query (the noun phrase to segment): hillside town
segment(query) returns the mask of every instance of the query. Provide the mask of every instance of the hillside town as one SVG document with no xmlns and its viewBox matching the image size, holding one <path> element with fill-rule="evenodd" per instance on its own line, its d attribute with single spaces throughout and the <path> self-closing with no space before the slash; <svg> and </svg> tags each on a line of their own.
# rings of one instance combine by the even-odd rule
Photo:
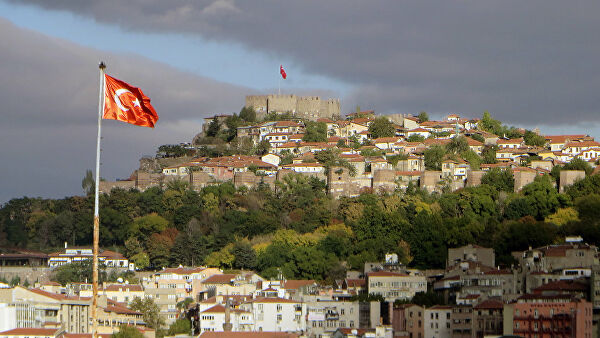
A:
<svg viewBox="0 0 600 338">
<path fill-rule="evenodd" d="M 496 266 L 494 250 L 476 245 L 469 245 L 448 250 L 445 270 L 413 270 L 399 262 L 397 254 L 389 253 L 382 262 L 366 262 L 363 271 L 348 271 L 344 279 L 336 280 L 334 285 L 322 285 L 313 280 L 266 279 L 252 271 L 225 271 L 204 266 L 165 268 L 157 272 L 138 274 L 135 282 L 124 280 L 102 284 L 99 290 L 99 333 L 107 337 L 116 332 L 124 325 L 134 328 L 146 338 L 156 337 L 156 322 L 166 327 L 185 321 L 187 332 L 164 337 L 253 337 L 250 333 L 260 333 L 260 337 L 395 337 L 416 338 L 497 337 L 505 334 L 526 337 L 596 337 L 600 306 L 600 266 L 597 247 L 584 243 L 581 238 L 569 237 L 562 243 L 512 253 L 519 264 L 508 269 L 501 269 Z M 90 283 L 68 283 L 64 285 L 47 279 L 29 287 L 0 284 L 0 337 L 90 337 L 90 312 L 92 291 Z M 68 247 L 31 264 L 59 265 L 89 258 L 89 249 Z M 130 307 L 143 299 L 155 304 L 157 317 Z M 114 266 L 122 271 L 133 268 L 123 256 L 107 253 L 101 256 L 124 262 Z M 0 254 L 2 267 L 14 263 L 17 258 Z"/>
<path fill-rule="evenodd" d="M 335 110 L 330 101 L 323 101 L 315 96 L 316 105 L 300 104 L 299 97 L 286 95 L 268 95 L 263 97 L 247 96 L 245 109 L 252 110 L 255 115 L 253 120 L 270 117 L 276 120 L 239 125 L 234 131 L 230 130 L 226 121 L 239 116 L 223 114 L 205 118 L 202 131 L 193 142 L 170 146 L 190 150 L 184 154 L 194 154 L 198 150 L 218 147 L 206 137 L 212 128 L 212 136 L 220 132 L 233 133 L 235 142 L 248 144 L 254 154 L 233 150 L 233 154 L 224 156 L 176 156 L 159 152 L 158 159 L 142 158 L 138 169 L 128 179 L 101 182 L 101 191 L 108 193 L 112 188 L 137 189 L 142 190 L 174 180 L 185 181 L 196 190 L 215 183 L 230 181 L 237 187 L 244 186 L 250 188 L 264 183 L 275 189 L 275 183 L 291 172 L 326 180 L 328 192 L 332 197 L 354 197 L 365 191 L 393 191 L 414 186 L 431 192 L 454 191 L 466 187 L 478 186 L 484 174 L 492 169 L 511 171 L 515 181 L 514 191 L 519 191 L 537 176 L 551 174 L 553 167 L 565 165 L 577 158 L 595 169 L 600 151 L 600 144 L 587 134 L 567 135 L 543 135 L 537 130 L 532 131 L 506 127 L 486 114 L 483 119 L 462 117 L 458 114 L 449 114 L 441 120 L 429 120 L 425 112 L 416 117 L 409 114 L 375 115 L 374 111 L 358 111 L 347 115 L 345 119 L 339 119 L 339 100 Z M 562 170 L 556 182 L 560 191 L 585 176 L 584 170 Z"/>
</svg>

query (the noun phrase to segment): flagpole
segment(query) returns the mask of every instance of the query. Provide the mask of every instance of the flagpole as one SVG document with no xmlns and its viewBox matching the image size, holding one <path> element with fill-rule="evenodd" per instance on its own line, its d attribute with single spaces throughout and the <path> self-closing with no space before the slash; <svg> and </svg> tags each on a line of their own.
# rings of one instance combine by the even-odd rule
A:
<svg viewBox="0 0 600 338">
<path fill-rule="evenodd" d="M 98 128 L 96 154 L 95 196 L 94 205 L 93 236 L 93 286 L 92 323 L 92 337 L 94 338 L 98 337 L 97 333 L 98 325 L 97 311 L 98 303 L 98 262 L 99 240 L 99 207 L 100 159 L 101 125 L 103 108 L 104 104 L 104 70 L 106 66 L 104 62 L 100 62 L 99 67 L 100 72 L 99 91 L 98 120 Z"/>
</svg>

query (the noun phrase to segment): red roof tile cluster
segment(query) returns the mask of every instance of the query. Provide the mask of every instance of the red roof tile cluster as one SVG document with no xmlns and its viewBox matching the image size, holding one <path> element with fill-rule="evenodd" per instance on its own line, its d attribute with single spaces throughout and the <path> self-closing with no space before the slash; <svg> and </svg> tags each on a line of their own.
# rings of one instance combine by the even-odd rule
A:
<svg viewBox="0 0 600 338">
<path fill-rule="evenodd" d="M 203 284 L 227 284 L 231 283 L 231 281 L 235 279 L 236 275 L 234 274 L 218 274 L 210 276 L 203 281 Z"/>
</svg>

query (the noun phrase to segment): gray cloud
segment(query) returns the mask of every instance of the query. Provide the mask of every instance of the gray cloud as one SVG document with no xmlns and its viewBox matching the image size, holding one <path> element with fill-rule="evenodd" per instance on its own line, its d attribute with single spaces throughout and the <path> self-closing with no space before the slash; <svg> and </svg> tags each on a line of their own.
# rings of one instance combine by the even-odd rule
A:
<svg viewBox="0 0 600 338">
<path fill-rule="evenodd" d="M 159 144 L 189 141 L 200 129 L 201 119 L 214 113 L 238 111 L 243 104 L 244 95 L 253 92 L 249 89 L 221 83 L 208 79 L 183 73 L 167 66 L 137 56 L 112 54 L 87 48 L 22 29 L 0 18 L 0 101 L 3 105 L 0 109 L 0 158 L 3 165 L 0 181 L 0 203 L 19 195 L 57 197 L 81 193 L 81 180 L 86 169 L 94 169 L 99 76 L 97 64 L 100 59 L 107 61 L 107 73 L 143 89 L 150 98 L 160 117 L 155 129 L 138 127 L 115 121 L 107 120 L 103 122 L 102 165 L 101 174 L 108 179 L 127 177 L 137 166 L 141 154 L 153 154 Z"/>
<path fill-rule="evenodd" d="M 356 0 L 308 1 L 282 1 L 270 0 L 258 2 L 224 0 L 191 2 L 187 1 L 133 0 L 127 4 L 136 11 L 117 10 L 123 4 L 116 0 L 82 2 L 78 1 L 20 0 L 47 8 L 66 10 L 132 30 L 142 31 L 183 32 L 202 35 L 206 38 L 239 42 L 251 48 L 291 58 L 309 72 L 328 76 L 355 85 L 356 89 L 344 102 L 348 110 L 356 104 L 367 105 L 381 112 L 453 111 L 479 114 L 486 109 L 509 123 L 537 123 L 543 118 L 549 125 L 569 122 L 574 117 L 583 122 L 597 122 L 600 99 L 594 92 L 600 85 L 599 67 L 600 53 L 600 22 L 597 18 L 600 2 L 594 1 L 567 2 L 558 0 L 508 1 L 360 1 Z"/>
</svg>

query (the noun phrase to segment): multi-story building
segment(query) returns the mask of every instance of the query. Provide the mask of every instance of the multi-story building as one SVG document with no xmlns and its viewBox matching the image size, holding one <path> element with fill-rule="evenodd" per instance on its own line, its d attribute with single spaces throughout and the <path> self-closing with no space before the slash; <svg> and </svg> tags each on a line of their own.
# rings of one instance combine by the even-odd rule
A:
<svg viewBox="0 0 600 338">
<path fill-rule="evenodd" d="M 86 247 L 67 247 L 66 242 L 64 251 L 50 254 L 48 260 L 48 265 L 51 267 L 56 267 L 74 262 L 79 262 L 93 259 L 93 252 L 92 248 Z M 126 258 L 121 254 L 116 252 L 101 249 L 98 255 L 98 261 L 105 264 L 108 268 L 120 268 L 134 270 L 135 266 Z"/>
<path fill-rule="evenodd" d="M 396 336 L 404 336 L 410 338 L 424 338 L 425 316 L 423 307 L 413 304 L 399 304 L 392 307 L 392 327 Z"/>
<path fill-rule="evenodd" d="M 275 331 L 298 332 L 306 330 L 306 322 L 305 318 L 307 313 L 306 306 L 303 302 L 280 298 L 262 298 L 262 297 L 247 301 L 239 306 L 240 309 L 251 313 L 254 319 L 254 324 L 253 331 Z"/>
<path fill-rule="evenodd" d="M 556 245 L 550 245 L 521 252 L 516 252 L 512 254 L 519 262 L 522 268 L 526 271 L 543 271 L 550 272 L 573 268 L 589 268 L 598 263 L 598 252 L 597 247 L 582 242 L 576 238 L 574 241 Z"/>
<path fill-rule="evenodd" d="M 394 302 L 396 299 L 405 300 L 411 299 L 417 292 L 427 292 L 427 282 L 426 277 L 418 274 L 414 272 L 410 274 L 382 271 L 372 272 L 367 274 L 367 285 L 369 294 L 378 294 L 383 296 L 388 301 Z"/>
<path fill-rule="evenodd" d="M 106 296 L 109 299 L 113 301 L 127 304 L 137 297 L 140 298 L 144 298 L 145 294 L 142 285 L 136 284 L 112 284 L 106 285 L 106 284 L 99 287 L 98 294 Z M 92 297 L 93 291 L 91 287 L 85 287 L 79 292 L 79 296 L 84 297 Z"/>
<path fill-rule="evenodd" d="M 359 323 L 359 302 L 329 301 L 312 301 L 306 303 L 307 318 L 306 329 L 309 334 L 317 337 L 326 333 L 331 334 L 339 328 L 357 328 Z"/>
<path fill-rule="evenodd" d="M 166 268 L 156 273 L 142 282 L 144 289 L 145 296 L 152 298 L 155 303 L 159 306 L 161 315 L 165 320 L 167 324 L 175 322 L 177 314 L 177 303 L 187 298 L 191 298 L 195 300 L 199 300 L 199 295 L 203 288 L 202 281 L 208 277 L 222 273 L 219 269 L 200 267 L 191 268 L 185 267 L 180 267 L 176 268 Z"/>
<path fill-rule="evenodd" d="M 457 305 L 452 308 L 450 330 L 451 328 L 451 338 L 472 338 L 473 332 L 473 307 L 470 305 Z"/>
<path fill-rule="evenodd" d="M 224 325 L 228 320 L 232 327 L 232 331 L 237 332 L 241 331 L 244 332 L 252 331 L 254 322 L 252 315 L 250 312 L 238 309 L 230 309 L 228 314 L 225 306 L 218 304 L 200 312 L 199 317 L 200 333 L 205 332 L 220 332 L 224 331 Z"/>
<path fill-rule="evenodd" d="M 515 302 L 504 305 L 503 322 L 503 333 L 506 335 L 517 335 L 525 337 L 537 337 L 541 338 L 552 337 L 566 337 L 591 338 L 593 329 L 592 321 L 593 315 L 592 304 L 584 300 L 568 295 L 560 295 L 548 296 L 528 294 L 520 297 Z"/>
<path fill-rule="evenodd" d="M 40 324 L 42 325 L 37 327 L 55 328 L 61 327 L 72 333 L 88 333 L 90 329 L 89 317 L 91 313 L 90 308 L 92 299 L 73 296 L 69 296 L 47 292 L 39 289 L 27 289 L 18 286 L 8 289 L 0 289 L 0 303 L 6 303 L 10 306 L 14 306 L 20 314 L 17 315 L 17 327 L 29 327 Z"/>
<path fill-rule="evenodd" d="M 452 306 L 441 305 L 437 305 L 432 307 L 424 309 L 424 338 L 450 338 L 452 334 L 451 327 L 451 320 Z"/>
<path fill-rule="evenodd" d="M 488 299 L 478 304 L 473 307 L 473 337 L 477 338 L 481 338 L 489 336 L 498 336 L 502 335 L 503 327 L 503 315 L 504 303 L 498 300 Z"/>
<path fill-rule="evenodd" d="M 484 265 L 491 267 L 495 267 L 495 256 L 493 248 L 487 248 L 477 245 L 469 244 L 463 247 L 455 248 L 448 248 L 448 254 L 447 267 L 453 266 L 458 263 L 465 261 L 471 261 L 480 262 Z"/>
</svg>

